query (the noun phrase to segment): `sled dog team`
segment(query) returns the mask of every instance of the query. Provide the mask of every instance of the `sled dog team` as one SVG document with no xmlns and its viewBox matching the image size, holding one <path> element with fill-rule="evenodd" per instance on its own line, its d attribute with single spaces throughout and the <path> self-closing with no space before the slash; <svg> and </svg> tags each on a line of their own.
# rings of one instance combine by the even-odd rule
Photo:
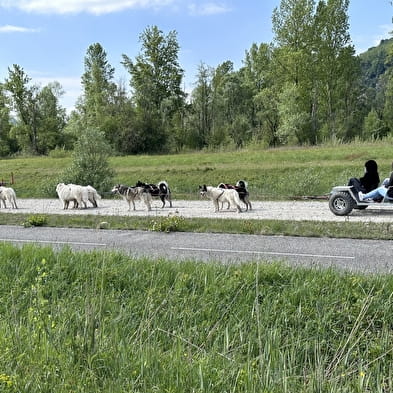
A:
<svg viewBox="0 0 393 393">
<path fill-rule="evenodd" d="M 253 209 L 249 198 L 248 185 L 244 180 L 240 180 L 234 185 L 225 183 L 221 183 L 216 187 L 208 186 L 204 185 L 199 187 L 199 192 L 201 197 L 206 197 L 212 200 L 215 212 L 223 209 L 226 202 L 227 208 L 234 207 L 238 212 L 242 212 L 241 203 L 245 205 L 246 211 Z M 139 200 L 144 203 L 148 211 L 151 211 L 151 202 L 153 197 L 158 197 L 162 203 L 162 209 L 168 203 L 172 208 L 172 201 L 170 188 L 166 181 L 161 181 L 157 184 L 145 183 L 138 181 L 135 186 L 130 186 L 118 184 L 112 188 L 111 193 L 121 196 L 128 203 L 128 210 L 136 210 L 135 201 Z M 72 208 L 88 208 L 88 201 L 93 207 L 98 208 L 97 201 L 102 198 L 95 189 L 90 185 L 86 186 L 71 184 L 58 183 L 56 187 L 57 194 L 63 205 L 63 209 L 68 209 L 70 202 L 74 202 Z M 17 209 L 16 198 L 15 191 L 10 187 L 0 186 L 0 207 L 2 202 L 5 209 L 6 207 L 6 201 L 10 203 L 12 208 Z"/>
</svg>

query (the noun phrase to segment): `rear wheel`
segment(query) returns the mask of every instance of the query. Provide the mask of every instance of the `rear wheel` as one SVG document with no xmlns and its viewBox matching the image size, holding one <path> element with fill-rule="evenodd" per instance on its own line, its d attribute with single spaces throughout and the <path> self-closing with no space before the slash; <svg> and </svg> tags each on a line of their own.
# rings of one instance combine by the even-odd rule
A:
<svg viewBox="0 0 393 393">
<path fill-rule="evenodd" d="M 355 202 L 349 193 L 343 192 L 339 192 L 332 195 L 329 200 L 329 207 L 332 212 L 336 215 L 341 216 L 348 215 L 352 211 L 355 206 Z"/>
</svg>

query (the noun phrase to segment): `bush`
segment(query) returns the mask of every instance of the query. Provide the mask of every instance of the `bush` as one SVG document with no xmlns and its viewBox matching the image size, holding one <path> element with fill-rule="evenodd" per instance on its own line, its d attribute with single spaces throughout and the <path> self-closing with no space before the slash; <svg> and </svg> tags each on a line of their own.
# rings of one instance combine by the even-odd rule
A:
<svg viewBox="0 0 393 393">
<path fill-rule="evenodd" d="M 56 147 L 56 148 L 50 151 L 48 155 L 51 158 L 63 158 L 68 157 L 70 156 L 70 152 L 63 147 Z"/>
<path fill-rule="evenodd" d="M 170 214 L 166 217 L 160 217 L 151 221 L 150 230 L 152 231 L 167 232 L 165 233 L 180 231 L 181 226 L 184 221 L 184 217 L 176 215 Z"/>
<path fill-rule="evenodd" d="M 111 187 L 113 183 L 113 178 L 114 172 L 110 167 L 108 161 L 112 151 L 104 135 L 99 129 L 93 128 L 87 128 L 76 143 L 72 158 L 71 166 L 64 171 L 58 182 L 79 184 L 82 185 L 91 185 L 99 191 L 104 191 Z"/>
<path fill-rule="evenodd" d="M 27 219 L 23 224 L 25 227 L 38 226 L 42 226 L 46 225 L 47 221 L 47 217 L 44 215 L 37 214 L 35 215 L 30 215 Z"/>
</svg>

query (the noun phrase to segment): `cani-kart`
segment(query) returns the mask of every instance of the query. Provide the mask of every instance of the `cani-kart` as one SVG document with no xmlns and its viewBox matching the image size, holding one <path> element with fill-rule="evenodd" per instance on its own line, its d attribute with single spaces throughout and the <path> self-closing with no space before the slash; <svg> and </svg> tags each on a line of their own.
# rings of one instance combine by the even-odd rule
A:
<svg viewBox="0 0 393 393">
<path fill-rule="evenodd" d="M 329 207 L 332 212 L 333 213 L 338 216 L 342 216 L 349 215 L 353 209 L 357 209 L 361 210 L 365 209 L 370 206 L 377 207 L 393 207 L 393 199 L 386 196 L 379 201 L 369 200 L 359 201 L 352 186 L 337 186 L 332 189 L 330 194 L 329 201 Z"/>
</svg>

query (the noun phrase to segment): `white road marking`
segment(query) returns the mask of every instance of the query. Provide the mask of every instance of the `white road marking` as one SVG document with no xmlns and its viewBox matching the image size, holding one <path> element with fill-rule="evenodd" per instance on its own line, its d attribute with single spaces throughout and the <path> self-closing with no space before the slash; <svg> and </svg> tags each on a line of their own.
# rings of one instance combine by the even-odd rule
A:
<svg viewBox="0 0 393 393">
<path fill-rule="evenodd" d="M 294 253 L 274 252 L 260 251 L 240 250 L 233 250 L 198 248 L 176 247 L 171 247 L 172 250 L 187 251 L 193 251 L 216 252 L 227 253 L 250 254 L 274 255 L 285 256 L 309 257 L 325 258 L 344 259 L 355 259 L 354 256 L 330 255 L 312 254 Z"/>
<path fill-rule="evenodd" d="M 0 241 L 7 242 L 13 242 L 30 243 L 51 244 L 68 244 L 73 245 L 94 246 L 99 246 L 104 247 L 108 245 L 104 243 L 98 243 L 90 242 L 92 243 L 86 242 L 82 242 L 62 241 L 52 241 L 23 239 L 14 239 L 0 238 Z"/>
</svg>

